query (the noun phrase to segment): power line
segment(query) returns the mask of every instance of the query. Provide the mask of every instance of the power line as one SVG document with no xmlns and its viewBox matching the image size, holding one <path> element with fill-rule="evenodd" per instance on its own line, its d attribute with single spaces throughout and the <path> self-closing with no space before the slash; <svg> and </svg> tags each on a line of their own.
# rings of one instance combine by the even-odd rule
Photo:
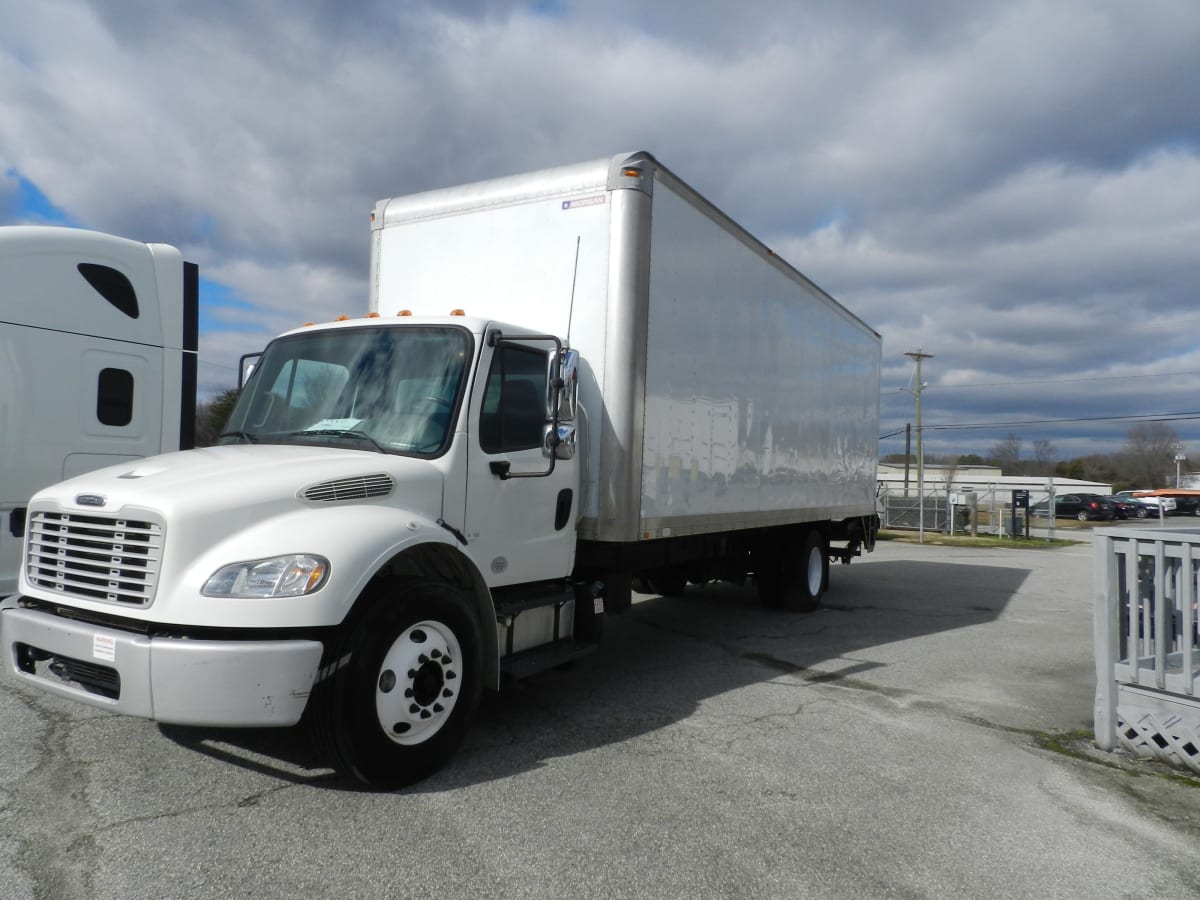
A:
<svg viewBox="0 0 1200 900">
<path fill-rule="evenodd" d="M 1050 379 L 997 382 L 981 382 L 957 384 L 934 384 L 929 387 L 938 392 L 949 390 L 1008 386 L 1077 383 L 1083 383 L 1099 381 L 1117 381 L 1152 378 L 1161 378 L 1200 374 L 1200 370 L 1185 370 L 1187 371 L 1114 376 L 1092 376 L 1076 378 Z M 890 389 L 882 393 L 886 397 L 894 397 L 894 392 Z M 895 392 L 904 392 L 905 388 L 896 388 Z"/>
<path fill-rule="evenodd" d="M 1027 420 L 1003 422 L 926 425 L 926 430 L 956 430 L 1009 427 L 1087 422 L 1140 421 L 1144 422 L 1167 421 L 1183 421 L 1200 419 L 1200 412 L 1127 415 Z"/>
<path fill-rule="evenodd" d="M 963 388 L 1007 388 L 1015 384 L 1077 384 L 1083 382 L 1121 382 L 1135 378 L 1170 378 L 1187 374 L 1200 374 L 1200 371 L 1193 370 L 1185 372 L 1155 372 L 1138 376 L 1089 376 L 1085 378 L 1042 378 L 1028 382 L 976 382 L 964 384 L 938 384 L 932 385 L 937 391 L 956 390 Z"/>
<path fill-rule="evenodd" d="M 1005 428 L 1052 424 L 1064 424 L 1090 422 L 1154 422 L 1187 421 L 1200 419 L 1200 412 L 1181 412 L 1175 413 L 1128 415 L 1027 420 L 981 423 L 960 423 L 924 426 L 924 430 L 961 430 Z M 879 441 L 905 433 L 906 429 L 902 428 L 879 435 Z"/>
</svg>

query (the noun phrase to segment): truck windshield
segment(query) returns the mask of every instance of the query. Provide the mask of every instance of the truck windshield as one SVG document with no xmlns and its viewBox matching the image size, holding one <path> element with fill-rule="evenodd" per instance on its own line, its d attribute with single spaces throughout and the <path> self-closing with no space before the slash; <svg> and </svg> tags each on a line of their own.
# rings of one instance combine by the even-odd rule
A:
<svg viewBox="0 0 1200 900">
<path fill-rule="evenodd" d="M 343 328 L 291 336 L 271 342 L 242 392 L 218 443 L 299 443 L 360 447 L 364 450 L 422 456 L 437 456 L 448 445 L 471 351 L 471 335 L 464 329 L 447 326 L 375 326 L 362 328 Z"/>
</svg>

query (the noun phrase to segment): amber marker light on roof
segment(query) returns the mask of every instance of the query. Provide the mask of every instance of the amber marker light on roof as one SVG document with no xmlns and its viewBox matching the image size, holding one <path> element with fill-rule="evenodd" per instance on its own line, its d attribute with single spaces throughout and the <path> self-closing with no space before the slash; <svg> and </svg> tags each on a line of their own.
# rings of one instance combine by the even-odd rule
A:
<svg viewBox="0 0 1200 900">
<path fill-rule="evenodd" d="M 414 313 L 410 310 L 406 309 L 402 309 L 397 312 L 396 316 L 407 317 L 411 317 Z"/>
<path fill-rule="evenodd" d="M 453 309 L 450 313 L 451 316 L 465 316 L 466 314 L 463 309 Z"/>
<path fill-rule="evenodd" d="M 622 175 L 626 177 L 639 177 L 642 173 L 641 169 L 634 167 L 627 167 L 622 170 Z"/>
<path fill-rule="evenodd" d="M 366 318 L 378 318 L 380 314 L 377 312 L 371 312 L 367 313 Z"/>
</svg>

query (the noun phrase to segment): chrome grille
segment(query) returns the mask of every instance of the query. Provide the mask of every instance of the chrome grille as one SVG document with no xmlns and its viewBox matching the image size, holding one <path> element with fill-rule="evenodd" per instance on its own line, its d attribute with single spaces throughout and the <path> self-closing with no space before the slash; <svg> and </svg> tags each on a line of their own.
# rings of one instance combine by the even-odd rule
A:
<svg viewBox="0 0 1200 900">
<path fill-rule="evenodd" d="M 303 496 L 310 501 L 328 502 L 365 499 L 389 495 L 393 487 L 393 482 L 390 476 L 383 473 L 339 479 L 315 485 L 305 490 Z"/>
<path fill-rule="evenodd" d="M 161 565 L 164 527 L 158 523 L 98 515 L 36 511 L 30 516 L 25 571 L 31 584 L 67 597 L 146 607 L 153 601 Z"/>
</svg>

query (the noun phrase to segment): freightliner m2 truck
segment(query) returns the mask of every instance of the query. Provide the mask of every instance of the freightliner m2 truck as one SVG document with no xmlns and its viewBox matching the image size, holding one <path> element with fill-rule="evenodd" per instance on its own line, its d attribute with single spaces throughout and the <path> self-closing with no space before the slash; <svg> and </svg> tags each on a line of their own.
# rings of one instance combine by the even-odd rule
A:
<svg viewBox="0 0 1200 900">
<path fill-rule="evenodd" d="M 32 499 L 20 593 L 0 613 L 4 665 L 10 676 L 57 694 L 166 723 L 221 726 L 287 726 L 304 720 L 337 767 L 369 783 L 389 787 L 413 782 L 439 767 L 458 746 L 483 690 L 570 660 L 598 643 L 606 616 L 628 608 L 634 584 L 673 595 L 714 580 L 754 583 L 765 604 L 811 610 L 827 587 L 830 558 L 845 562 L 874 544 L 880 336 L 644 152 L 594 162 L 381 201 L 373 212 L 370 313 L 360 318 L 298 328 L 273 340 L 253 367 L 219 445 L 107 468 L 45 490 Z"/>
<path fill-rule="evenodd" d="M 0 599 L 17 589 L 28 502 L 37 490 L 85 471 L 193 446 L 197 361 L 198 269 L 165 244 L 146 244 L 92 231 L 60 227 L 0 226 Z"/>
</svg>

